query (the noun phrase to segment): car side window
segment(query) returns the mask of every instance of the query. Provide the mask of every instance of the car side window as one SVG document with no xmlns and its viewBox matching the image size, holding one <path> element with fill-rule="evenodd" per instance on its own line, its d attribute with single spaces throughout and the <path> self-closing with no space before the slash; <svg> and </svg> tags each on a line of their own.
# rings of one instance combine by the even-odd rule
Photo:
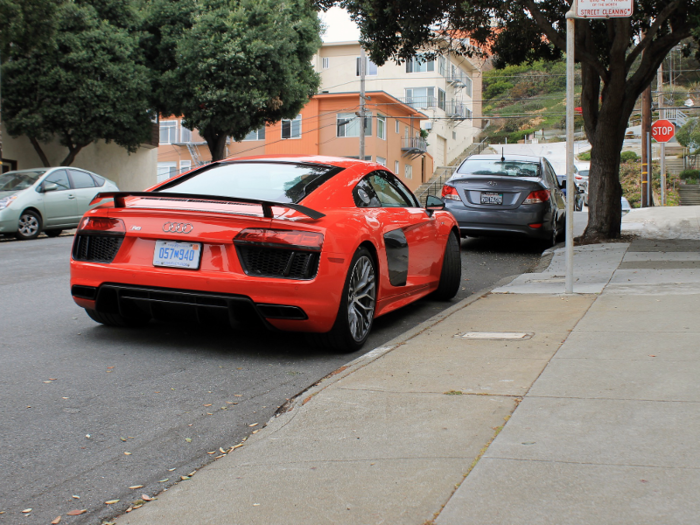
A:
<svg viewBox="0 0 700 525">
<path fill-rule="evenodd" d="M 367 177 L 365 177 L 358 183 L 353 191 L 353 196 L 356 206 L 360 208 L 374 208 L 381 207 L 382 205 Z"/>
<path fill-rule="evenodd" d="M 400 181 L 400 179 L 393 174 L 387 171 L 383 171 L 382 176 L 386 178 L 396 189 L 403 197 L 408 203 L 407 207 L 416 207 L 420 208 L 421 206 L 419 202 L 415 197 L 411 191 Z"/>
<path fill-rule="evenodd" d="M 548 179 L 548 183 L 551 187 L 555 188 L 559 188 L 558 181 L 558 180 L 554 171 L 550 164 L 547 161 L 545 165 L 546 167 L 546 172 Z"/>
<path fill-rule="evenodd" d="M 394 176 L 385 172 L 374 172 L 367 177 L 369 183 L 372 187 L 383 207 L 413 207 L 414 205 L 409 198 L 401 186 L 394 181 Z"/>
<path fill-rule="evenodd" d="M 70 184 L 66 170 L 57 170 L 49 175 L 42 184 L 49 182 L 55 183 L 58 187 L 56 191 L 70 190 Z"/>
<path fill-rule="evenodd" d="M 69 170 L 71 180 L 73 184 L 73 188 L 77 189 L 86 188 L 90 188 L 95 187 L 95 182 L 91 176 L 87 172 L 83 172 L 78 170 Z"/>
</svg>

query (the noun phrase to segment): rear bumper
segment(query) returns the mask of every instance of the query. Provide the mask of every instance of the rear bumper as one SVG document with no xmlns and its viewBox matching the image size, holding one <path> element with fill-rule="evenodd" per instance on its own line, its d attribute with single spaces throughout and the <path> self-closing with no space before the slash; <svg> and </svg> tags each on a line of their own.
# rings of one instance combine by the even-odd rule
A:
<svg viewBox="0 0 700 525">
<path fill-rule="evenodd" d="M 527 208 L 520 207 L 512 210 L 494 210 L 470 209 L 459 203 L 446 203 L 446 210 L 452 213 L 458 223 L 461 235 L 464 236 L 516 235 L 540 239 L 550 239 L 552 234 L 552 214 L 549 206 L 540 204 L 532 205 Z M 537 224 L 541 227 L 530 227 Z"/>
</svg>

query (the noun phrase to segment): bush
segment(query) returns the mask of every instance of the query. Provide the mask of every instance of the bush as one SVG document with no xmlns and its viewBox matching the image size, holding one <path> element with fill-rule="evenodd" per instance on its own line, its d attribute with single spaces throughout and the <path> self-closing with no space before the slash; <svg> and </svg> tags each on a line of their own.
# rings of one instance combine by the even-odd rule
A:
<svg viewBox="0 0 700 525">
<path fill-rule="evenodd" d="M 623 163 L 633 161 L 637 161 L 638 157 L 636 153 L 632 151 L 625 151 L 621 153 L 620 157 L 620 161 Z"/>
<path fill-rule="evenodd" d="M 700 170 L 688 169 L 682 171 L 679 175 L 680 179 L 688 182 L 693 181 L 697 181 L 700 177 Z"/>
<path fill-rule="evenodd" d="M 590 161 L 591 159 L 591 154 L 589 150 L 578 155 L 578 159 L 582 161 Z"/>
</svg>

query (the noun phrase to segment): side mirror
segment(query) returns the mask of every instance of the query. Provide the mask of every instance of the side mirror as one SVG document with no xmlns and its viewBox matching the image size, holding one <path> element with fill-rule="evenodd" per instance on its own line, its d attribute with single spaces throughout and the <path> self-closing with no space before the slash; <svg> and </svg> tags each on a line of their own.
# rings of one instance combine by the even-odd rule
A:
<svg viewBox="0 0 700 525">
<path fill-rule="evenodd" d="M 437 210 L 445 210 L 445 204 L 443 200 L 433 195 L 429 195 L 426 199 L 426 204 L 425 208 L 429 215 L 432 215 L 433 212 Z"/>
<path fill-rule="evenodd" d="M 50 182 L 45 182 L 42 186 L 42 192 L 46 192 L 55 191 L 58 189 L 58 185 L 56 183 Z"/>
</svg>

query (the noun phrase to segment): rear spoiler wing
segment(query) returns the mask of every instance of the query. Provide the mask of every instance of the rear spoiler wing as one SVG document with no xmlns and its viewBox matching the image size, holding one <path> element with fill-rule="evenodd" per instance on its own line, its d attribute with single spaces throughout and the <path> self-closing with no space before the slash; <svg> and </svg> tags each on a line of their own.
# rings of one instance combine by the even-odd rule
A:
<svg viewBox="0 0 700 525">
<path fill-rule="evenodd" d="M 170 199 L 200 201 L 211 201 L 254 204 L 262 205 L 263 211 L 264 218 L 273 218 L 272 207 L 281 207 L 291 209 L 299 212 L 315 220 L 325 217 L 325 214 L 301 205 L 296 204 L 245 198 L 218 196 L 194 194 L 176 193 L 140 192 L 101 192 L 96 195 L 91 202 L 90 205 L 94 204 L 104 199 L 108 199 L 113 198 L 115 208 L 126 208 L 125 197 L 138 197 L 154 199 Z"/>
</svg>

